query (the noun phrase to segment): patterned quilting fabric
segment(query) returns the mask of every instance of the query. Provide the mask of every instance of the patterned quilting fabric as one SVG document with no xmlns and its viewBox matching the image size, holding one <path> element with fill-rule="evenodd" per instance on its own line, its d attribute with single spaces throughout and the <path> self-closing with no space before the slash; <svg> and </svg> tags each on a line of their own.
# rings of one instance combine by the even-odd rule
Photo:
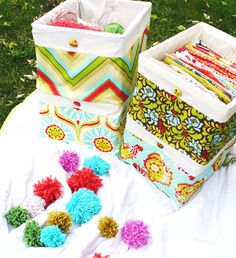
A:
<svg viewBox="0 0 236 258">
<path fill-rule="evenodd" d="M 89 148 L 97 149 L 102 152 L 118 154 L 120 150 L 121 140 L 125 124 L 125 117 L 126 112 L 115 117 L 106 117 L 97 115 L 74 108 L 63 107 L 51 104 L 40 102 L 40 136 L 67 143 L 76 142 L 74 143 L 79 143 Z"/>
<path fill-rule="evenodd" d="M 125 162 L 134 166 L 140 173 L 151 181 L 154 185 L 168 196 L 179 206 L 181 206 L 191 199 L 200 189 L 204 182 L 211 176 L 221 167 L 230 151 L 235 143 L 235 139 L 225 146 L 218 157 L 213 162 L 207 166 L 205 170 L 197 176 L 191 175 L 191 171 L 187 171 L 182 167 L 178 166 L 171 158 L 162 146 L 153 146 L 133 134 L 126 128 L 124 133 L 123 142 L 121 149 L 120 158 Z"/>
<path fill-rule="evenodd" d="M 147 130 L 160 139 L 182 153 L 188 156 L 199 164 L 204 165 L 208 164 L 214 157 L 234 136 L 236 132 L 236 114 L 231 117 L 226 123 L 220 123 L 208 117 L 177 97 L 167 92 L 159 86 L 139 74 L 137 84 L 131 104 L 129 112 L 129 116 Z"/>
<path fill-rule="evenodd" d="M 143 34 L 132 47 L 125 57 L 111 58 L 91 55 L 75 52 L 69 52 L 62 50 L 44 47 L 40 46 L 36 46 L 37 67 L 38 73 L 37 84 L 37 88 L 44 92 L 77 100 L 98 103 L 102 103 L 121 104 L 127 100 L 132 93 L 136 82 L 136 78 L 139 53 L 146 48 L 146 44 L 148 32 L 148 27 Z"/>
</svg>

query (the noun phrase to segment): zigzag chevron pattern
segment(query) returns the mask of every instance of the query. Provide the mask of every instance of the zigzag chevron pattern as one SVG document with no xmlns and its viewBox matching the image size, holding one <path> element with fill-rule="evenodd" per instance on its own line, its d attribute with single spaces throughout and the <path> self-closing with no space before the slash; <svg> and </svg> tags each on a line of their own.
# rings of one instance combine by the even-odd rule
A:
<svg viewBox="0 0 236 258">
<path fill-rule="evenodd" d="M 56 95 L 74 99 L 99 103 L 104 103 L 121 104 L 129 97 L 133 90 L 136 80 L 136 76 L 138 60 L 138 56 L 146 39 L 147 30 L 144 34 L 133 46 L 127 54 L 127 55 L 121 58 L 110 58 L 83 54 L 81 53 L 73 53 L 62 50 L 53 49 L 40 46 L 36 46 L 37 65 L 38 71 L 37 88 L 45 92 Z"/>
</svg>

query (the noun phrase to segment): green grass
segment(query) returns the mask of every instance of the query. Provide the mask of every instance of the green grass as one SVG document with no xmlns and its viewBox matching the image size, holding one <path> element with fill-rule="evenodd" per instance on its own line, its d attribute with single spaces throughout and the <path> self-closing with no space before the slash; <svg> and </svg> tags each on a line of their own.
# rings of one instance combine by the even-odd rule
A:
<svg viewBox="0 0 236 258">
<path fill-rule="evenodd" d="M 34 45 L 31 32 L 31 24 L 34 19 L 55 6 L 61 0 L 32 0 L 28 1 L 20 0 L 0 0 L 0 93 L 0 127 L 11 110 L 15 106 L 21 102 L 28 95 L 35 89 L 35 80 L 32 80 L 32 71 L 36 72 L 35 65 L 35 56 Z M 158 41 L 162 41 L 184 29 L 189 27 L 198 21 L 202 21 L 207 22 L 220 29 L 236 37 L 236 0 L 223 0 L 225 1 L 216 0 L 152 0 L 153 5 L 151 29 L 149 40 L 149 46 Z"/>
</svg>

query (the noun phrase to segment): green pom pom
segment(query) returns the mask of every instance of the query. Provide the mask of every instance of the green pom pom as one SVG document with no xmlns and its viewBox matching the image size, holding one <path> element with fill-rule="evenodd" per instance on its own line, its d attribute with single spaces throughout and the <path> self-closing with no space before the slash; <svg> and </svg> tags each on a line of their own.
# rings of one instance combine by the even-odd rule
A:
<svg viewBox="0 0 236 258">
<path fill-rule="evenodd" d="M 42 247 L 43 245 L 40 240 L 40 237 L 41 229 L 36 221 L 29 221 L 28 223 L 27 221 L 24 231 L 24 240 L 27 246 L 30 247 Z"/>
<path fill-rule="evenodd" d="M 14 206 L 16 207 L 13 207 L 7 212 L 5 216 L 8 223 L 14 227 L 16 228 L 23 224 L 24 223 L 29 219 L 29 215 L 27 209 L 25 209 L 19 206 Z"/>
<path fill-rule="evenodd" d="M 123 34 L 125 30 L 122 25 L 121 25 L 117 23 L 110 23 L 106 25 L 105 24 L 104 31 L 107 32 L 117 34 Z"/>
</svg>

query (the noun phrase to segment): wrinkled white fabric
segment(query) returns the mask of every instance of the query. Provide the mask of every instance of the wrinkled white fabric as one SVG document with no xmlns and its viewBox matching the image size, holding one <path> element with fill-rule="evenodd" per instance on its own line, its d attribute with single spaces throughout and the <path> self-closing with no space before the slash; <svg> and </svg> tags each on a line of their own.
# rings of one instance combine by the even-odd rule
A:
<svg viewBox="0 0 236 258">
<path fill-rule="evenodd" d="M 236 164 L 221 170 L 205 183 L 200 193 L 191 201 L 179 210 L 173 202 L 144 178 L 130 166 L 123 163 L 114 157 L 98 153 L 101 157 L 111 163 L 110 175 L 102 177 L 104 186 L 97 192 L 102 202 L 102 211 L 89 222 L 80 227 L 74 227 L 68 237 L 64 246 L 59 248 L 27 248 L 22 240 L 24 225 L 14 230 L 7 225 L 4 215 L 11 206 L 21 204 L 27 196 L 32 194 L 32 184 L 40 179 L 51 175 L 56 177 L 63 185 L 63 197 L 53 204 L 42 214 L 36 217 L 40 224 L 44 224 L 49 210 L 65 210 L 65 204 L 69 199 L 71 194 L 66 182 L 67 173 L 58 165 L 58 157 L 63 150 L 77 150 L 82 160 L 97 153 L 74 144 L 68 145 L 41 139 L 37 137 L 37 97 L 35 92 L 20 105 L 15 110 L 9 118 L 0 136 L 0 160 L 2 177 L 0 181 L 0 249 L 4 258 L 12 257 L 27 258 L 52 258 L 56 257 L 63 258 L 91 258 L 96 251 L 104 255 L 109 254 L 111 258 L 115 257 L 128 258 L 138 257 L 161 258 L 207 258 L 211 257 L 218 258 L 236 258 L 236 205 L 235 201 L 236 191 Z M 128 219 L 141 219 L 149 226 L 151 237 L 147 246 L 137 250 L 129 249 L 121 240 L 120 233 L 113 239 L 109 240 L 101 237 L 97 229 L 97 219 L 104 215 L 113 216 L 121 227 Z"/>
</svg>

